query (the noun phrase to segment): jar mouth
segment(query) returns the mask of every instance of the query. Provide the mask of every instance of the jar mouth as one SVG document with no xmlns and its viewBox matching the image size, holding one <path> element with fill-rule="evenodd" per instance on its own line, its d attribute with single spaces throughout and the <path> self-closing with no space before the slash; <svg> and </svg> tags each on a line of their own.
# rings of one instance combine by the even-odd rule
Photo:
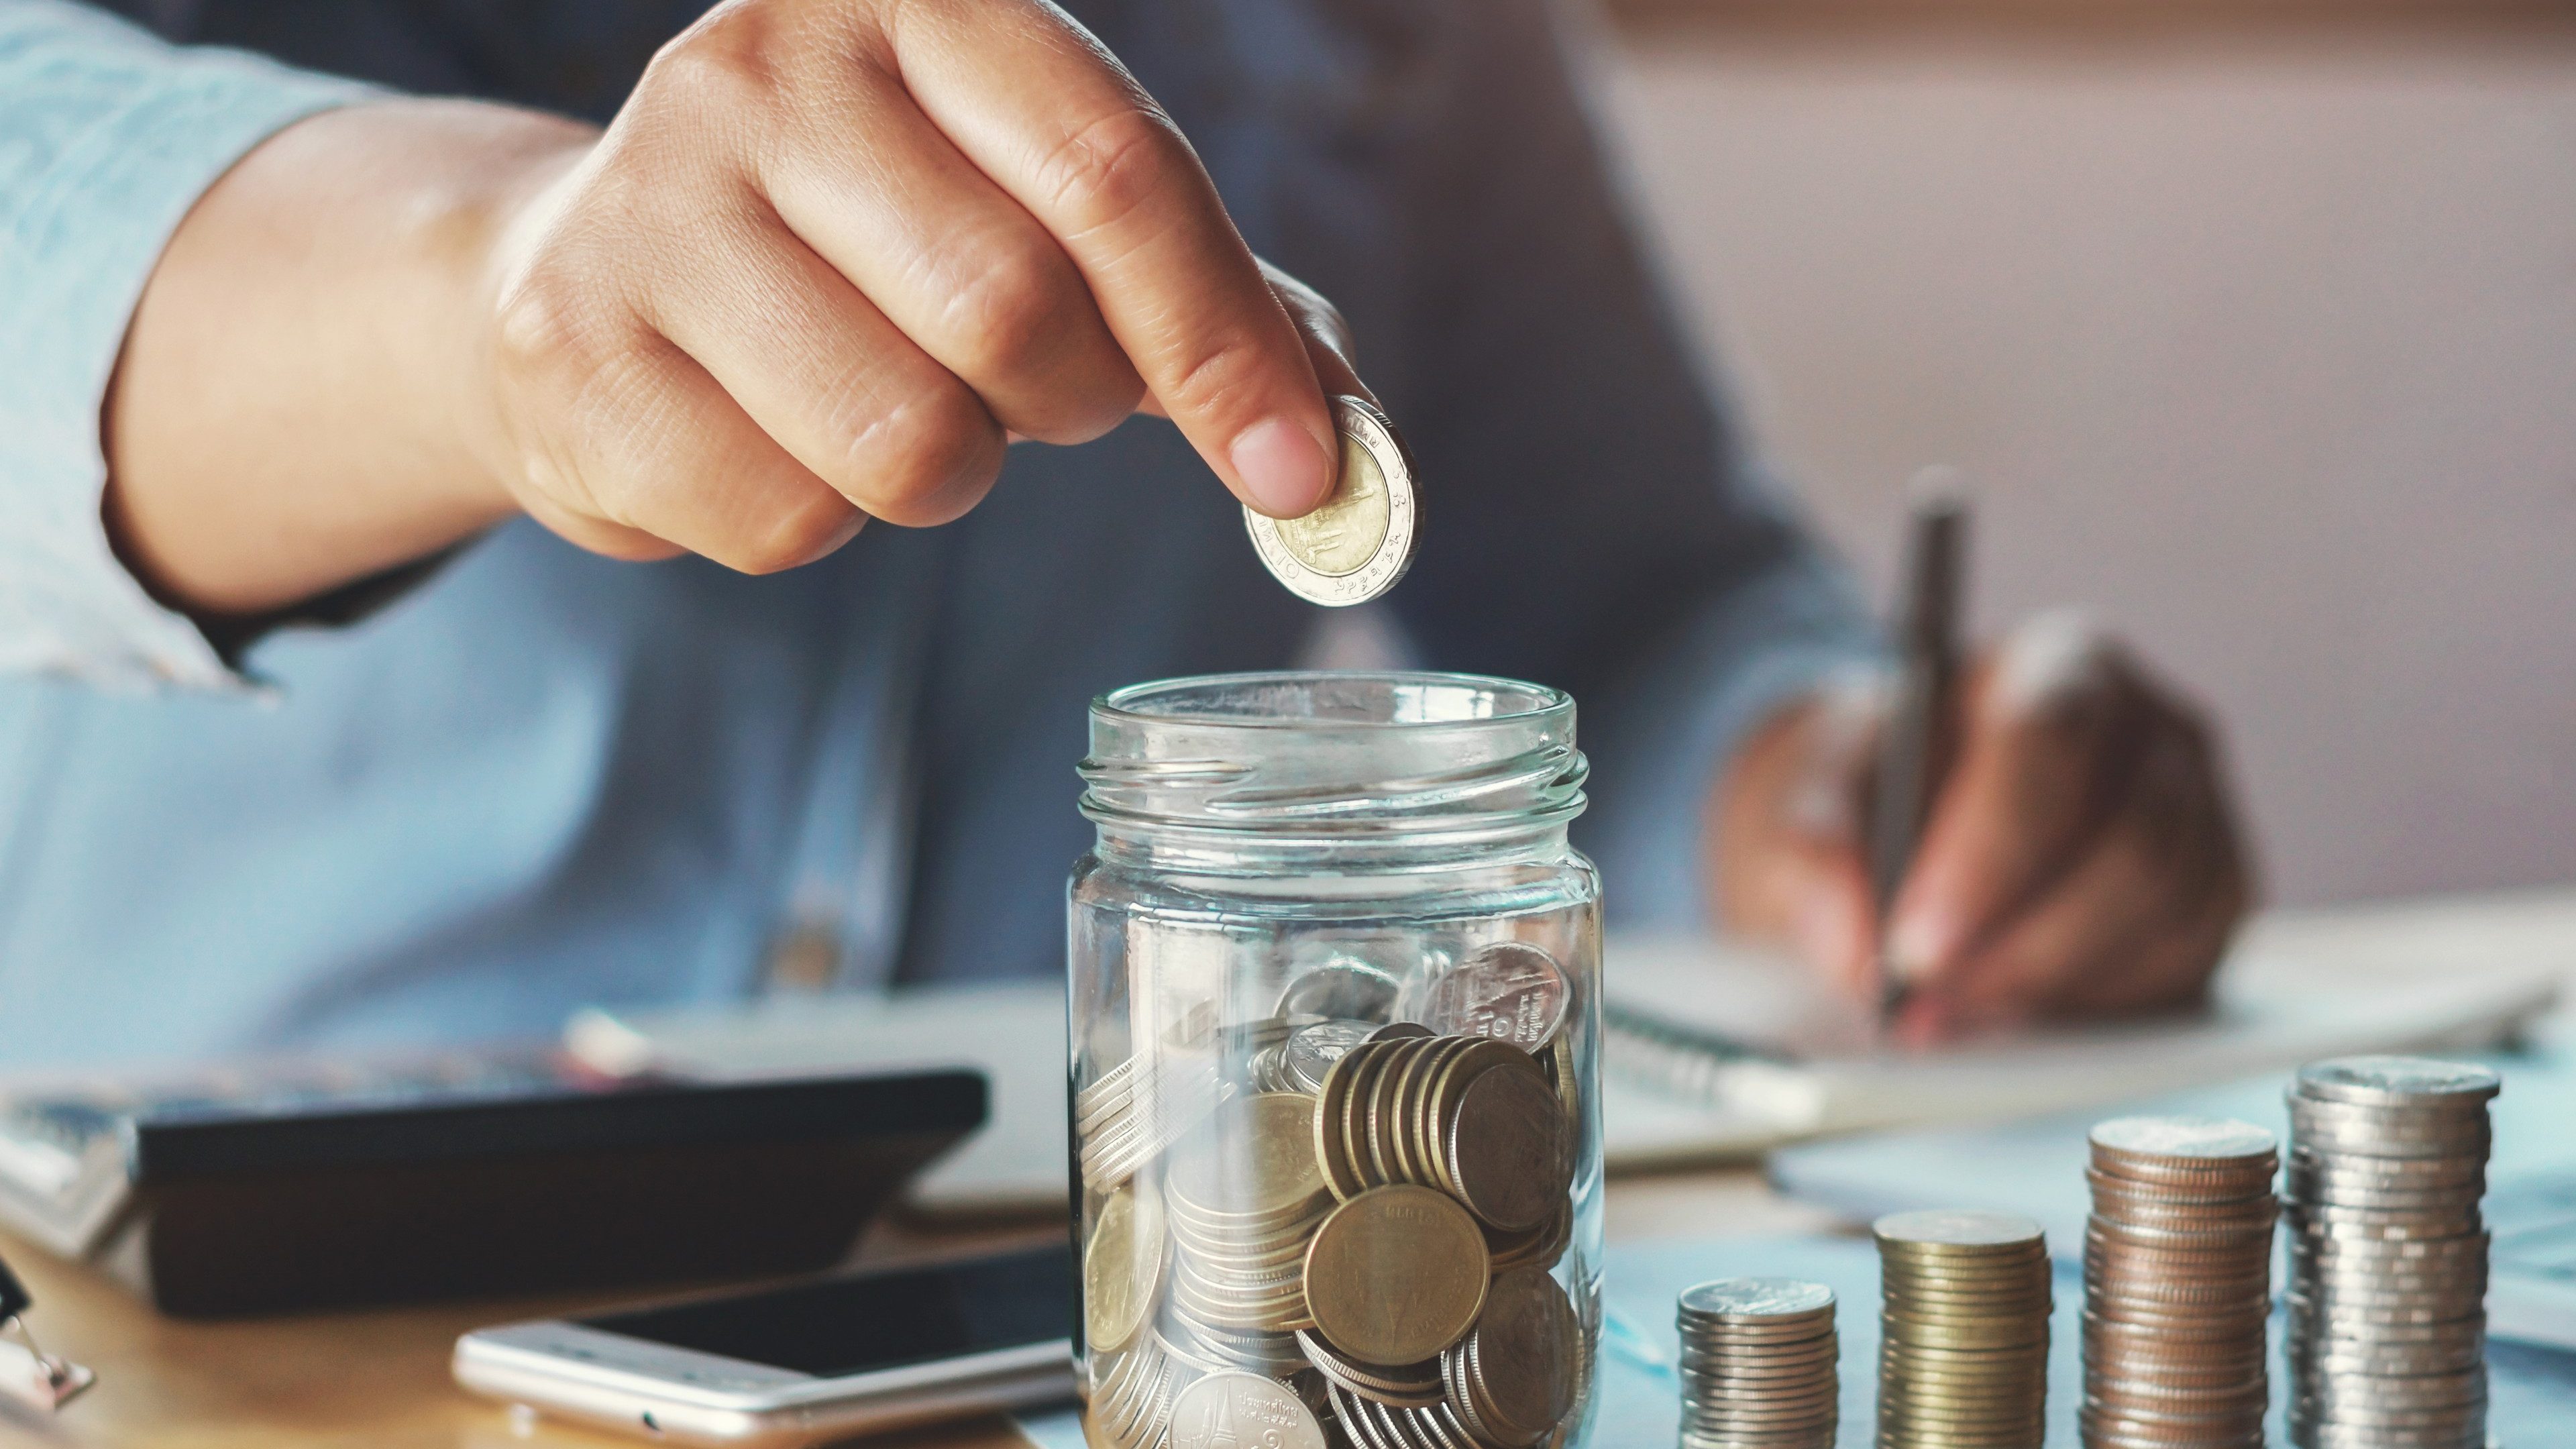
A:
<svg viewBox="0 0 2576 1449">
<path fill-rule="evenodd" d="M 1121 689 L 1094 701 L 1082 809 L 1105 829 L 1313 838 L 1433 836 L 1456 842 L 1558 828 L 1583 808 L 1586 762 L 1575 746 L 1575 702 L 1561 690 L 1496 677 L 1421 672 L 1281 671 L 1158 681 Z"/>
<path fill-rule="evenodd" d="M 1265 671 L 1153 681 L 1120 688 L 1094 700 L 1093 715 L 1153 724 L 1215 725 L 1254 730 L 1386 730 L 1536 719 L 1573 713 L 1573 700 L 1562 690 L 1501 677 L 1422 671 Z"/>
</svg>

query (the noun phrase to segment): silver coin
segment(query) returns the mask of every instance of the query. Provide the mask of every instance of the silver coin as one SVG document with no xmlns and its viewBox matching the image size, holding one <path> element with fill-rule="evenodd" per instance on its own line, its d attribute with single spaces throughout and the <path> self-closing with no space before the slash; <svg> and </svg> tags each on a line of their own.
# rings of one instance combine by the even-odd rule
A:
<svg viewBox="0 0 2576 1449">
<path fill-rule="evenodd" d="M 1292 1034 L 1282 1050 L 1282 1065 L 1295 1090 L 1317 1093 L 1330 1067 L 1354 1047 L 1369 1039 L 1377 1024 L 1362 1020 L 1330 1020 L 1303 1027 Z"/>
<path fill-rule="evenodd" d="M 1499 942 L 1474 952 L 1424 988 L 1422 1016 L 1438 1034 L 1484 1036 L 1535 1052 L 1554 1037 L 1564 1020 L 1571 996 L 1567 979 L 1555 960 L 1539 947 L 1517 942 Z"/>
<path fill-rule="evenodd" d="M 2415 1057 L 2368 1055 L 2325 1060 L 2302 1067 L 2295 1078 L 2295 1092 L 2301 1096 L 2366 1105 L 2411 1105 L 2427 1099 L 2481 1102 L 2496 1095 L 2501 1088 L 2501 1076 L 2484 1066 Z"/>
<path fill-rule="evenodd" d="M 1685 1315 L 1709 1317 L 1722 1320 L 1745 1319 L 1810 1318 L 1832 1308 L 1836 1299 L 1831 1289 L 1823 1284 L 1784 1278 L 1734 1278 L 1701 1283 L 1681 1294 L 1678 1306 Z"/>
<path fill-rule="evenodd" d="M 1246 527 L 1263 564 L 1289 590 L 1310 602 L 1334 608 L 1359 604 L 1383 595 L 1401 579 L 1412 560 L 1421 514 L 1410 456 L 1383 411 L 1356 397 L 1335 396 L 1330 400 L 1341 447 L 1340 478 L 1332 497 L 1302 518 L 1281 520 L 1244 508 Z"/>
<path fill-rule="evenodd" d="M 1226 1371 L 1201 1378 L 1180 1392 L 1170 1414 L 1169 1441 L 1173 1449 L 1228 1449 L 1245 1444 L 1275 1445 L 1279 1449 L 1325 1449 L 1327 1439 L 1311 1411 L 1286 1387 L 1258 1374 Z"/>
<path fill-rule="evenodd" d="M 2225 1162 L 2233 1159 L 2260 1158 L 2276 1151 L 2274 1134 L 2261 1127 L 2231 1119 L 2178 1115 L 2174 1116 L 2136 1116 L 2111 1119 L 2095 1126 L 2090 1133 L 2091 1144 L 2118 1152 L 2157 1157 Z"/>
<path fill-rule="evenodd" d="M 1349 956 L 1336 956 L 1300 974 L 1285 987 L 1273 1014 L 1282 1019 L 1312 1017 L 1382 1023 L 1389 1020 L 1401 988 L 1394 975 L 1368 962 Z"/>
</svg>

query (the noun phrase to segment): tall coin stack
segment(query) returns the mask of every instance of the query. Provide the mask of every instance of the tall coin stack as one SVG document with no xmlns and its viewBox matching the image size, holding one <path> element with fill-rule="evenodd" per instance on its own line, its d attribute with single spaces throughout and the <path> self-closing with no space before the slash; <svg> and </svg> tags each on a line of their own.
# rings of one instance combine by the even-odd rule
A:
<svg viewBox="0 0 2576 1449">
<path fill-rule="evenodd" d="M 1732 1278 L 1699 1284 L 1680 1295 L 1677 1310 L 1682 1388 L 1681 1449 L 1832 1449 L 1838 1426 L 1838 1343 L 1833 1292 L 1823 1284 L 1780 1278 Z"/>
<path fill-rule="evenodd" d="M 2041 1227 L 2029 1219 L 2002 1213 L 1954 1210 L 1899 1213 L 1881 1218 L 1872 1227 L 1881 1256 L 1882 1300 L 1878 1449 L 2040 1449 L 2043 1439 L 2051 1293 L 2050 1269 Z"/>
<path fill-rule="evenodd" d="M 2266 1362 L 2272 1240 L 2278 1209 L 2272 1186 L 2278 1163 L 2276 1138 L 2265 1128 L 2223 1118 L 2162 1116 L 2119 1118 L 2096 1125 L 2090 1135 L 2093 1212 L 2086 1228 L 2084 1333 L 2085 1397 L 2079 1419 L 2086 1449 L 2260 1449 L 2269 1398 Z"/>
<path fill-rule="evenodd" d="M 2362 1055 L 2302 1067 L 2287 1094 L 2292 1134 L 2283 1213 L 2290 1229 L 2288 1369 L 2293 1385 L 2288 1427 L 2301 1449 L 2397 1445 L 2410 1449 L 2477 1449 L 2485 1443 L 2484 1297 L 2489 1243 L 2479 1211 L 2491 1134 L 2486 1103 L 2501 1089 L 2500 1077 L 2483 1067 L 2413 1058 Z"/>
<path fill-rule="evenodd" d="M 1563 1439 L 1587 1386 L 1588 1332 L 1575 1301 L 1550 1273 L 1573 1240 L 1572 1175 L 1582 1115 L 1566 1032 L 1571 987 L 1552 957 L 1535 946 L 1505 941 L 1436 965 L 1401 998 L 1396 978 L 1356 959 L 1332 959 L 1295 977 L 1267 1017 L 1228 1024 L 1197 1008 L 1077 1093 L 1073 1120 L 1090 1207 L 1082 1266 L 1089 1379 L 1085 1431 L 1094 1449 L 1225 1449 L 1254 1442 L 1289 1449 L 1531 1449 Z"/>
</svg>

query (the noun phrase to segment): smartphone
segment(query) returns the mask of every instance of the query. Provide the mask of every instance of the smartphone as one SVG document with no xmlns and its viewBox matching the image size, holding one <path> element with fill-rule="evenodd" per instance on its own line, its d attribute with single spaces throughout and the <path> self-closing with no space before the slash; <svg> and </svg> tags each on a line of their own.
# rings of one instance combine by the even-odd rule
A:
<svg viewBox="0 0 2576 1449">
<path fill-rule="evenodd" d="M 1073 1261 L 1069 1246 L 1060 1246 L 864 1272 L 567 1320 L 534 1321 L 472 1331 L 458 1340 L 452 1370 L 462 1387 L 545 1413 L 684 1445 L 796 1446 L 935 1420 L 1062 1401 L 1072 1398 Z"/>
</svg>

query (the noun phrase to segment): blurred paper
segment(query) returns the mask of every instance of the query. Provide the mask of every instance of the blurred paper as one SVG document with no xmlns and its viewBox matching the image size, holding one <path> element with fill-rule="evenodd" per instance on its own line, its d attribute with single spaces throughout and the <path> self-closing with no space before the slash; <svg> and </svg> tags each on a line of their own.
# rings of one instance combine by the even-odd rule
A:
<svg viewBox="0 0 2576 1449">
<path fill-rule="evenodd" d="M 2345 1053 L 2487 1046 L 2506 1040 L 2555 1001 L 2561 972 L 2554 964 L 2370 978 L 2273 957 L 2233 959 L 2221 973 L 2210 1011 L 2188 1018 L 2032 1034 L 1926 1052 L 1870 1049 L 1863 1019 L 1795 963 L 1698 938 L 1613 939 L 1607 951 L 1605 998 L 1615 1017 L 1667 1021 L 1687 1033 L 1731 1038 L 1738 1055 L 1722 1051 L 1694 1072 L 1679 1069 L 1671 1053 L 1623 1031 L 1608 1034 L 1605 1157 L 1612 1168 L 1720 1160 L 1807 1136 L 1922 1123 L 1993 1120 L 2120 1101 Z"/>
</svg>

